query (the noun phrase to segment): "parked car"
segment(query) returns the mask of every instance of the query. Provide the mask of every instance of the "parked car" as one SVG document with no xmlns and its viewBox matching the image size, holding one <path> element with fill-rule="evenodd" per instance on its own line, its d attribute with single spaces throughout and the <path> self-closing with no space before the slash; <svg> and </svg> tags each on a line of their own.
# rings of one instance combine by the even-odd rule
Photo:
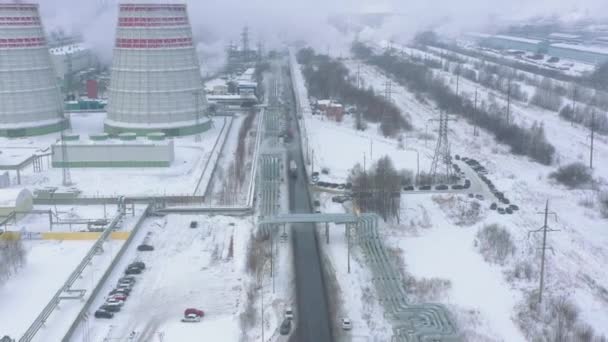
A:
<svg viewBox="0 0 608 342">
<path fill-rule="evenodd" d="M 136 283 L 136 278 L 132 276 L 124 276 L 120 278 L 119 278 L 118 282 L 121 283 Z"/>
<path fill-rule="evenodd" d="M 519 210 L 519 207 L 517 205 L 513 204 L 511 204 L 510 206 L 509 204 L 509 208 L 513 211 L 515 211 Z"/>
<path fill-rule="evenodd" d="M 122 288 L 120 289 L 114 289 L 111 291 L 110 291 L 108 295 L 111 296 L 116 294 L 120 294 L 128 296 L 129 294 L 130 296 L 131 289 L 126 288 Z"/>
<path fill-rule="evenodd" d="M 464 189 L 464 186 L 463 185 L 455 184 L 457 185 L 453 185 L 452 188 L 454 190 L 460 190 Z"/>
<path fill-rule="evenodd" d="M 190 224 L 190 228 L 192 228 L 193 229 L 198 227 L 198 222 L 196 221 L 191 221 Z"/>
<path fill-rule="evenodd" d="M 184 316 L 181 321 L 183 322 L 190 323 L 200 322 L 201 318 L 201 317 L 195 314 L 189 314 Z"/>
<path fill-rule="evenodd" d="M 126 275 L 135 275 L 140 274 L 142 273 L 142 269 L 138 268 L 130 267 L 126 269 L 125 272 Z"/>
<path fill-rule="evenodd" d="M 94 314 L 95 318 L 101 318 L 108 319 L 112 319 L 114 315 L 112 312 L 110 312 L 103 310 L 97 310 Z"/>
<path fill-rule="evenodd" d="M 507 214 L 513 214 L 513 210 L 509 207 L 508 206 L 505 210 Z"/>
<path fill-rule="evenodd" d="M 420 190 L 426 191 L 431 190 L 431 186 L 429 185 L 422 185 L 424 186 L 420 186 L 419 189 Z"/>
<path fill-rule="evenodd" d="M 497 210 L 497 203 L 492 203 L 490 207 L 491 210 Z"/>
<path fill-rule="evenodd" d="M 293 320 L 294 316 L 293 308 L 289 307 L 285 309 L 285 318 L 291 320 Z"/>
<path fill-rule="evenodd" d="M 196 316 L 203 317 L 204 315 L 204 311 L 199 309 L 193 308 L 186 308 L 184 312 L 184 316 L 187 316 L 191 314 L 198 315 Z"/>
<path fill-rule="evenodd" d="M 339 184 L 338 187 L 339 190 L 344 190 L 346 187 L 346 185 L 344 184 Z"/>
<path fill-rule="evenodd" d="M 348 331 L 352 330 L 352 323 L 350 319 L 348 318 L 342 318 L 342 329 L 346 331 Z"/>
<path fill-rule="evenodd" d="M 442 190 L 440 191 L 447 190 L 449 189 L 448 185 L 441 184 L 443 185 L 439 185 L 434 188 L 437 190 Z"/>
<path fill-rule="evenodd" d="M 136 262 L 132 262 L 128 267 L 134 267 L 141 268 L 142 270 L 146 268 L 146 266 L 144 262 L 140 261 L 134 261 Z"/>
<path fill-rule="evenodd" d="M 505 214 L 505 209 L 501 207 L 500 206 L 497 210 L 499 214 Z"/>
<path fill-rule="evenodd" d="M 456 153 L 455 158 L 456 160 L 460 160 L 460 156 L 457 154 Z"/>
<path fill-rule="evenodd" d="M 133 288 L 133 284 L 129 283 L 120 283 L 115 287 L 118 289 L 127 289 L 131 290 Z"/>
<path fill-rule="evenodd" d="M 405 191 L 413 191 L 415 190 L 414 186 L 410 185 L 408 186 L 404 186 L 403 189 Z"/>
<path fill-rule="evenodd" d="M 291 329 L 291 320 L 286 318 L 282 323 L 280 327 L 280 334 L 283 335 L 287 335 L 290 333 Z"/>
<path fill-rule="evenodd" d="M 115 313 L 120 311 L 121 309 L 121 307 L 119 306 L 103 304 L 99 309 L 107 312 Z"/>
<path fill-rule="evenodd" d="M 484 196 L 480 194 L 476 194 L 478 195 L 475 195 L 475 198 L 479 200 L 484 200 Z"/>
<path fill-rule="evenodd" d="M 469 193 L 468 196 L 470 198 L 474 198 L 475 196 L 475 194 L 471 193 Z"/>
<path fill-rule="evenodd" d="M 502 197 L 504 198 L 501 198 L 501 202 L 506 205 L 509 205 L 510 204 L 510 200 L 506 198 Z"/>
<path fill-rule="evenodd" d="M 319 200 L 315 200 L 313 203 L 313 204 L 315 207 L 319 207 L 320 206 L 320 202 Z"/>
<path fill-rule="evenodd" d="M 150 245 L 146 244 L 142 244 L 137 247 L 138 251 L 153 251 L 154 249 L 154 247 Z"/>
<path fill-rule="evenodd" d="M 127 296 L 123 294 L 117 294 L 119 293 L 113 295 L 112 294 L 110 298 L 118 300 L 126 301 L 128 297 Z"/>
</svg>

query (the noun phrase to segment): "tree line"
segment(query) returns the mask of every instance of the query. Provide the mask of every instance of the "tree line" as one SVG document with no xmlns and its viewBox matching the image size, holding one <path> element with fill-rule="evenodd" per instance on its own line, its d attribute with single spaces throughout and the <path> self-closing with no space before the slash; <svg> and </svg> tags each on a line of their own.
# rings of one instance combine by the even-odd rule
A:
<svg viewBox="0 0 608 342">
<path fill-rule="evenodd" d="M 383 97 L 376 94 L 372 88 L 364 89 L 356 86 L 356 77 L 350 74 L 348 68 L 341 62 L 333 59 L 326 55 L 318 54 L 311 48 L 304 48 L 297 53 L 298 63 L 302 65 L 302 70 L 308 89 L 309 95 L 321 99 L 334 99 L 345 105 L 355 106 L 365 120 L 374 123 L 380 123 L 380 130 L 385 137 L 393 137 L 401 131 L 413 129 L 410 122 L 397 106 Z"/>
<path fill-rule="evenodd" d="M 397 81 L 416 94 L 418 98 L 425 95 L 434 101 L 440 110 L 459 115 L 465 118 L 472 124 L 481 127 L 494 134 L 497 140 L 510 146 L 513 154 L 525 155 L 542 164 L 548 165 L 552 162 L 556 149 L 547 141 L 542 123 L 535 123 L 530 127 L 522 127 L 512 122 L 507 122 L 504 117 L 504 112 L 495 106 L 489 106 L 485 104 L 477 105 L 469 98 L 452 91 L 441 77 L 436 77 L 427 65 L 397 57 L 389 53 L 385 53 L 381 55 L 358 54 L 366 50 L 357 45 L 362 43 L 355 43 L 352 52 L 356 56 L 394 76 Z"/>
</svg>

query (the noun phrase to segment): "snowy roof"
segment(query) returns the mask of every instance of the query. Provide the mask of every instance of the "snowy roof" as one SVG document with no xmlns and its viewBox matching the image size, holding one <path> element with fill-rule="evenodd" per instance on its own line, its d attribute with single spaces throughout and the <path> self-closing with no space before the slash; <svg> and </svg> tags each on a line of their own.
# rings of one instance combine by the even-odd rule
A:
<svg viewBox="0 0 608 342">
<path fill-rule="evenodd" d="M 608 48 L 599 46 L 579 45 L 568 44 L 562 43 L 558 43 L 560 44 L 553 44 L 550 46 L 554 47 L 575 50 L 585 52 L 595 53 L 604 55 L 608 55 Z"/>
<path fill-rule="evenodd" d="M 5 208 L 11 208 L 16 207 L 19 202 L 27 198 L 31 198 L 33 196 L 29 190 L 22 188 L 5 188 L 0 190 L 0 207 Z"/>
<path fill-rule="evenodd" d="M 73 53 L 87 50 L 87 47 L 80 43 L 75 43 L 77 44 L 73 44 L 61 46 L 53 48 L 50 49 L 50 53 L 53 55 L 64 55 Z"/>
<path fill-rule="evenodd" d="M 581 37 L 580 35 L 569 34 L 563 33 L 552 33 L 548 36 L 552 38 L 571 39 L 577 39 Z"/>
<path fill-rule="evenodd" d="M 468 36 L 478 38 L 487 38 L 491 37 L 491 35 L 482 33 L 474 32 L 470 32 L 465 34 Z"/>
<path fill-rule="evenodd" d="M 327 106 L 331 104 L 332 102 L 332 100 L 328 100 L 329 99 L 325 100 L 318 100 L 317 103 L 319 105 L 323 105 Z"/>
<path fill-rule="evenodd" d="M 497 36 L 493 36 L 493 37 L 506 40 L 521 42 L 532 44 L 538 44 L 542 42 L 541 40 L 530 39 L 526 38 L 512 36 L 502 35 L 495 35 Z"/>
<path fill-rule="evenodd" d="M 241 87 L 257 87 L 257 83 L 255 82 L 243 80 L 239 80 L 238 82 L 238 86 Z"/>
</svg>

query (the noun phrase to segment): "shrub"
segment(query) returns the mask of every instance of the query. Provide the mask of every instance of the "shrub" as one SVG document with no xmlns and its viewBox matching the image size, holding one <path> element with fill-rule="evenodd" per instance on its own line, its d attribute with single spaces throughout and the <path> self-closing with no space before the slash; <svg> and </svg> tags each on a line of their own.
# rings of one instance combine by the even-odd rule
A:
<svg viewBox="0 0 608 342">
<path fill-rule="evenodd" d="M 550 177 L 563 184 L 571 188 L 576 188 L 589 183 L 592 181 L 592 177 L 591 170 L 585 165 L 581 163 L 573 163 L 559 168 L 557 171 L 550 174 Z"/>
<path fill-rule="evenodd" d="M 608 218 L 608 191 L 604 191 L 599 194 L 599 198 L 600 210 L 604 218 Z"/>
<path fill-rule="evenodd" d="M 479 249 L 485 260 L 489 262 L 504 265 L 509 256 L 513 255 L 516 249 L 515 245 L 509 232 L 503 227 L 496 224 L 487 225 L 480 230 L 477 234 L 477 238 L 479 242 Z"/>
</svg>

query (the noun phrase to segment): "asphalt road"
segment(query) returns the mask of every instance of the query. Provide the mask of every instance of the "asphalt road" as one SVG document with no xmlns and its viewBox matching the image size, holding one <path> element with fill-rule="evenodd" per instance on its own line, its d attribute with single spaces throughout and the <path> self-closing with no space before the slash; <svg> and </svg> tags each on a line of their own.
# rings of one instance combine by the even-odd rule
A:
<svg viewBox="0 0 608 342">
<path fill-rule="evenodd" d="M 315 232 L 312 224 L 294 224 L 292 228 L 292 236 L 294 251 L 294 257 L 296 281 L 297 309 L 298 316 L 296 320 L 297 324 L 297 342 L 333 342 L 331 331 L 331 321 L 329 317 L 326 293 L 324 285 L 320 253 Z M 301 146 L 301 138 L 296 123 L 295 110 L 292 99 L 292 104 L 289 115 L 293 118 L 288 123 L 294 133 L 294 138 L 289 147 L 289 158 L 296 160 L 298 168 L 298 175 L 296 179 L 290 177 L 289 192 L 290 212 L 295 213 L 311 213 L 309 190 L 303 168 L 304 163 Z"/>
</svg>

